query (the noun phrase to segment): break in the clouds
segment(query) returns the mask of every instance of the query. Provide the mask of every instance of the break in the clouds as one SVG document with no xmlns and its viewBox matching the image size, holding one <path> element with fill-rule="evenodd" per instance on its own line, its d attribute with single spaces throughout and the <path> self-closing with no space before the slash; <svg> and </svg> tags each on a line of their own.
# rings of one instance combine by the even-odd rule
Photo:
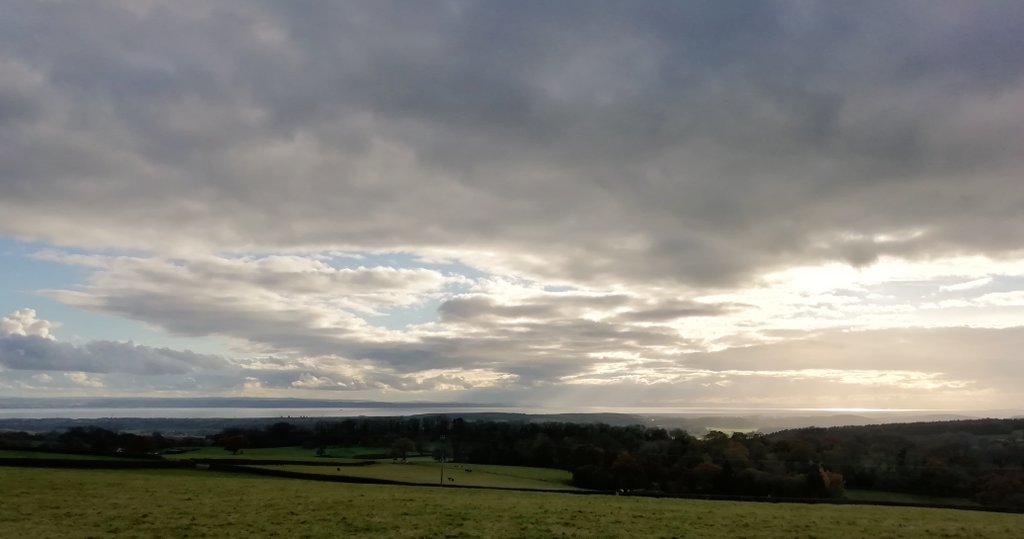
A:
<svg viewBox="0 0 1024 539">
<path fill-rule="evenodd" d="M 7 258 L 22 265 L 71 268 L 24 291 L 21 280 L 6 285 L 1 390 L 71 383 L 92 391 L 341 391 L 408 396 L 630 401 L 596 389 L 619 383 L 623 394 L 669 402 L 767 402 L 773 399 L 906 402 L 1010 405 L 1023 372 L 1007 338 L 975 357 L 979 336 L 1014 335 L 1022 313 L 1024 171 L 1024 6 L 1016 2 L 949 1 L 841 3 L 788 1 L 744 3 L 502 2 L 352 2 L 341 5 L 264 2 L 11 2 L 0 15 L 0 236 L 12 245 L 32 245 Z M 167 335 L 173 345 L 93 338 L 82 319 L 65 338 L 56 324 L 92 316 L 129 320 Z M 195 339 L 215 339 L 216 353 L 187 353 Z M 27 320 L 25 307 L 58 313 Z M 890 343 L 883 363 L 871 340 Z M 980 365 L 975 375 L 955 367 L 958 361 Z M 793 365 L 774 365 L 781 349 Z M 725 368 L 744 353 L 754 359 Z"/>
</svg>

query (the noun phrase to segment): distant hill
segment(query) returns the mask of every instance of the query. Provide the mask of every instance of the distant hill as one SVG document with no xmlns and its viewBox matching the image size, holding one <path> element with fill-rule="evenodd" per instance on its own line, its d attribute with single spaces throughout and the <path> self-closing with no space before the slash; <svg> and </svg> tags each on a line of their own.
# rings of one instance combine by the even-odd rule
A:
<svg viewBox="0 0 1024 539">
<path fill-rule="evenodd" d="M 115 430 L 146 432 L 158 431 L 185 434 L 208 434 L 230 427 L 258 427 L 282 420 L 301 425 L 313 424 L 317 421 L 347 417 L 444 415 L 479 420 L 541 423 L 545 422 L 602 423 L 614 426 L 640 425 L 682 430 L 699 437 L 711 431 L 769 433 L 803 427 L 827 427 L 972 419 L 988 417 L 1024 417 L 1017 412 L 1000 411 L 961 413 L 944 413 L 892 411 L 871 411 L 844 413 L 781 410 L 768 412 L 723 409 L 719 413 L 705 408 L 695 412 L 677 411 L 662 413 L 621 413 L 613 411 L 597 413 L 564 412 L 540 413 L 515 412 L 516 406 L 458 402 L 388 402 L 359 400 L 228 397 L 182 398 L 0 398 L 0 430 L 21 430 L 37 432 L 89 425 Z M 30 419 L 33 410 L 40 410 L 40 415 Z"/>
</svg>

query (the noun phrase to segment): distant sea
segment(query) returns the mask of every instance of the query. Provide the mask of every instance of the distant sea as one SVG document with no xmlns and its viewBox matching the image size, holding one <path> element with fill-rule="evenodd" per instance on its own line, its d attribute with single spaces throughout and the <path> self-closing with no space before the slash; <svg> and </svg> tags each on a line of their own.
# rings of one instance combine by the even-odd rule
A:
<svg viewBox="0 0 1024 539">
<path fill-rule="evenodd" d="M 870 417 L 887 421 L 898 419 L 935 420 L 942 416 L 951 419 L 955 417 L 1010 417 L 1021 412 L 948 410 L 843 408 L 802 408 L 671 406 L 606 407 L 588 406 L 525 406 L 509 403 L 433 402 L 390 402 L 359 400 L 235 397 L 74 397 L 54 398 L 0 397 L 0 419 L 87 419 L 124 418 L 213 419 L 366 417 L 403 416 L 426 414 L 521 414 L 537 416 L 595 415 L 629 415 L 647 417 L 798 417 L 849 416 Z"/>
<path fill-rule="evenodd" d="M 679 428 L 698 435 L 714 430 L 724 432 L 773 432 L 793 428 L 957 420 L 987 417 L 1000 418 L 1020 416 L 1020 411 L 969 411 L 909 409 L 720 407 L 692 406 L 595 407 L 591 406 L 519 406 L 512 404 L 453 402 L 388 402 L 357 400 L 216 397 L 202 398 L 0 398 L 0 430 L 50 431 L 90 424 L 114 430 L 149 430 L 183 434 L 204 435 L 216 432 L 226 425 L 242 423 L 304 422 L 311 423 L 325 418 L 394 417 L 432 414 L 492 420 L 557 421 L 619 425 L 642 424 L 670 429 Z"/>
<path fill-rule="evenodd" d="M 313 417 L 403 416 L 421 414 L 494 412 L 523 413 L 535 413 L 524 409 L 466 408 L 439 407 L 435 408 L 419 406 L 406 408 L 398 407 L 342 408 L 332 407 L 306 407 L 284 408 L 254 407 L 140 407 L 136 408 L 114 407 L 28 408 L 0 408 L 0 419 L 50 419 L 54 418 L 69 419 L 131 418 L 195 418 L 200 419 L 223 418 L 241 419 L 250 418 L 290 418 Z"/>
<path fill-rule="evenodd" d="M 716 416 L 777 417 L 854 415 L 884 418 L 949 414 L 954 411 L 903 409 L 850 409 L 699 407 L 530 407 L 510 405 L 461 403 L 431 403 L 425 402 L 403 403 L 360 401 L 318 401 L 304 402 L 299 399 L 130 399 L 60 400 L 0 399 L 0 419 L 58 419 L 153 418 L 186 419 L 306 418 L 406 416 L 424 414 L 473 414 L 477 413 L 538 415 L 627 414 L 642 416 L 707 417 Z M 966 413 L 978 417 L 1008 417 L 1011 413 Z"/>
</svg>

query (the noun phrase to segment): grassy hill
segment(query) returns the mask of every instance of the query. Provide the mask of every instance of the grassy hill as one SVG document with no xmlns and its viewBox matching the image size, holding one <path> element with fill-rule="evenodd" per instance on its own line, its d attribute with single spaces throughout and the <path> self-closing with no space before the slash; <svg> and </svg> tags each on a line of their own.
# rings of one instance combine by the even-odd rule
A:
<svg viewBox="0 0 1024 539">
<path fill-rule="evenodd" d="M 933 537 L 1004 538 L 1017 536 L 1024 527 L 1024 515 L 909 508 L 720 502 L 604 496 L 331 483 L 182 470 L 67 470 L 0 468 L 0 528 L 7 537 L 60 538 L 106 537 L 175 538 L 291 537 L 306 538 L 366 537 L 648 537 L 755 538 L 929 538 Z"/>
</svg>

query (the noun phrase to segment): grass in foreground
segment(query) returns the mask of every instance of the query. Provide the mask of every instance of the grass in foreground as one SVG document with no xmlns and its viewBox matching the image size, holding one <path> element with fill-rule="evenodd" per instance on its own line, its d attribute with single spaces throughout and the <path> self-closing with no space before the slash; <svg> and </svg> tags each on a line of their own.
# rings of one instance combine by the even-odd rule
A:
<svg viewBox="0 0 1024 539">
<path fill-rule="evenodd" d="M 171 538 L 295 537 L 300 538 L 372 537 L 556 537 L 827 538 L 831 537 L 880 539 L 950 537 L 1003 539 L 1017 536 L 1024 527 L 1024 516 L 934 509 L 718 502 L 562 494 L 345 484 L 218 474 L 212 472 L 60 470 L 0 468 L 0 528 L 6 537 L 31 537 L 35 539 L 104 537 Z"/>
</svg>

